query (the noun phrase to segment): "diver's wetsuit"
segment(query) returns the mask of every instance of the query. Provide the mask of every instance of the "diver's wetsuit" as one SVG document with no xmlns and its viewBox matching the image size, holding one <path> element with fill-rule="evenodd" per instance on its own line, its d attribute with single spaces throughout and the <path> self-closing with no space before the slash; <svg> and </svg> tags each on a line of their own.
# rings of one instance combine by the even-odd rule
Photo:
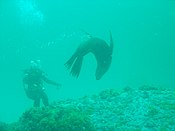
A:
<svg viewBox="0 0 175 131">
<path fill-rule="evenodd" d="M 40 105 L 40 100 L 41 98 L 43 103 L 46 107 L 47 106 L 49 105 L 48 98 L 45 92 L 44 93 L 43 82 L 47 82 L 46 83 L 58 86 L 58 84 L 57 83 L 52 81 L 48 79 L 43 71 L 39 69 L 33 69 L 31 68 L 24 71 L 25 75 L 23 79 L 23 84 L 26 94 L 30 99 L 34 100 L 34 107 L 39 107 Z"/>
</svg>

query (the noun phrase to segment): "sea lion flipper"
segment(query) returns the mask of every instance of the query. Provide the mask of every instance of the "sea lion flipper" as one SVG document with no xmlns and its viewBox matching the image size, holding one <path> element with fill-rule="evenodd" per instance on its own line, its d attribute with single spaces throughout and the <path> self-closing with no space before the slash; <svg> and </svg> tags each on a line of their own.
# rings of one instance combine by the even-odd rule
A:
<svg viewBox="0 0 175 131">
<path fill-rule="evenodd" d="M 72 67 L 71 72 L 71 73 L 73 76 L 78 78 L 78 77 L 80 73 L 81 68 L 83 60 L 83 56 L 78 56 L 80 57 L 77 57 Z"/>
<path fill-rule="evenodd" d="M 67 69 L 69 70 L 72 66 L 74 62 L 76 57 L 74 57 L 74 55 L 64 64 Z"/>
</svg>

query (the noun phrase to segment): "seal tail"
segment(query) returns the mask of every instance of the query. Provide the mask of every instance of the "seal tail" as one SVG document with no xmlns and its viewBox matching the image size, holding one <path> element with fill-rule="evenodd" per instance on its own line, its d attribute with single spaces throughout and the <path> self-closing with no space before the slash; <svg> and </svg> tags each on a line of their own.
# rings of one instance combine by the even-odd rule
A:
<svg viewBox="0 0 175 131">
<path fill-rule="evenodd" d="M 81 56 L 76 57 L 72 56 L 65 64 L 65 67 L 66 65 L 67 69 L 71 69 L 70 74 L 73 76 L 78 78 L 78 77 L 80 73 L 81 67 L 82 67 L 83 57 Z"/>
</svg>

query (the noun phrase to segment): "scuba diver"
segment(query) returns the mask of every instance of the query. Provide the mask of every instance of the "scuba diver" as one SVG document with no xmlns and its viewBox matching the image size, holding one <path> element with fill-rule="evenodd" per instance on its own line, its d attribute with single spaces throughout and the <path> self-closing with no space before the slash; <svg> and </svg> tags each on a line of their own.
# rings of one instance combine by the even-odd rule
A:
<svg viewBox="0 0 175 131">
<path fill-rule="evenodd" d="M 57 87 L 59 87 L 62 85 L 47 78 L 47 77 L 46 73 L 41 70 L 40 60 L 35 60 L 37 61 L 31 61 L 31 63 L 29 64 L 31 64 L 29 69 L 24 70 L 23 85 L 25 91 L 27 96 L 28 97 L 33 100 L 34 100 L 34 105 L 32 106 L 36 107 L 40 107 L 40 100 L 42 100 L 42 101 L 44 105 L 44 106 L 48 106 L 49 105 L 48 98 L 44 90 L 43 84 L 44 82 L 49 84 L 54 85 Z"/>
</svg>

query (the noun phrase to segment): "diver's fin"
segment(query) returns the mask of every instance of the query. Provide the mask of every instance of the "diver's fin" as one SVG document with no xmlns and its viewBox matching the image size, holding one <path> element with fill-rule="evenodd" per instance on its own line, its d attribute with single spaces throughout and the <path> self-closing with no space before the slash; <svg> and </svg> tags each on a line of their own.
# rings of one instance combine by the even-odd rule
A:
<svg viewBox="0 0 175 131">
<path fill-rule="evenodd" d="M 70 72 L 73 76 L 78 78 L 78 77 L 80 73 L 81 68 L 83 60 L 83 56 L 78 56 L 80 57 L 77 57 L 71 69 L 71 72 Z"/>
</svg>

